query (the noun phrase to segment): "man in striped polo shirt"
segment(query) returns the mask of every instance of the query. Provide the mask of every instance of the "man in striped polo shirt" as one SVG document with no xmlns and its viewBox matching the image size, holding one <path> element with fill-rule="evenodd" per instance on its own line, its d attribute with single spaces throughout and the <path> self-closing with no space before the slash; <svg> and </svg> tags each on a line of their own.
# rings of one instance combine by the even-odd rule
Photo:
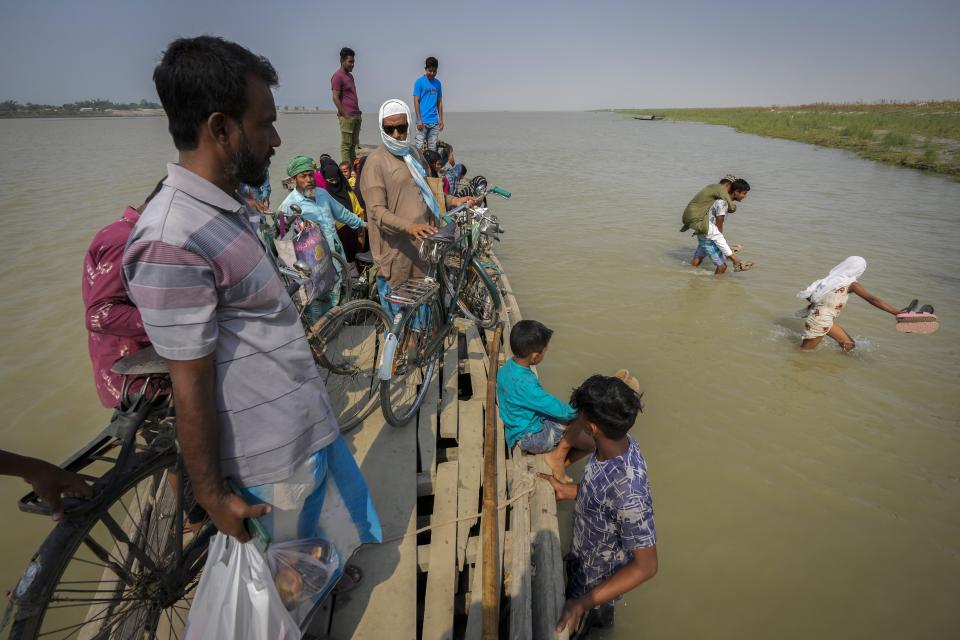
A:
<svg viewBox="0 0 960 640">
<path fill-rule="evenodd" d="M 168 360 L 177 411 L 177 435 L 196 498 L 221 532 L 245 541 L 244 518 L 260 518 L 276 542 L 320 535 L 333 543 L 344 562 L 360 543 L 380 540 L 379 524 L 362 477 L 342 437 L 301 324 L 273 260 L 256 233 L 257 214 L 236 193 L 240 183 L 263 184 L 279 137 L 275 128 L 276 112 L 271 88 L 279 81 L 270 62 L 236 44 L 208 36 L 173 41 L 155 70 L 154 79 L 180 160 L 167 166 L 168 177 L 135 226 L 124 254 L 124 273 L 131 296 L 141 313 L 147 334 L 159 354 Z M 308 487 L 302 496 L 278 487 L 286 482 Z M 227 477 L 242 488 L 243 497 L 232 494 L 224 484 Z M 337 527 L 325 522 L 333 514 Z"/>
</svg>

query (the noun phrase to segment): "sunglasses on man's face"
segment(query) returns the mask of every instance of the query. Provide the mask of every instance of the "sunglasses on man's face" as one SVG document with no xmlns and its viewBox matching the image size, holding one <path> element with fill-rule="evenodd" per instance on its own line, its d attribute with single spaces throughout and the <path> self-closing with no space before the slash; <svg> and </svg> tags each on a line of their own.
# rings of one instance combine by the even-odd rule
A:
<svg viewBox="0 0 960 640">
<path fill-rule="evenodd" d="M 383 131 L 390 136 L 395 131 L 401 134 L 406 134 L 408 130 L 408 124 L 390 125 L 382 124 Z"/>
</svg>

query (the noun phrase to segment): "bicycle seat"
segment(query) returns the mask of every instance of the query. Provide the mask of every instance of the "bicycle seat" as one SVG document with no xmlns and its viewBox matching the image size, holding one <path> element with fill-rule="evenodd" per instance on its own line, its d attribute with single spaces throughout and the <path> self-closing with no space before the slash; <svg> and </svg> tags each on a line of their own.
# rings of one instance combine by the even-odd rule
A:
<svg viewBox="0 0 960 640">
<path fill-rule="evenodd" d="M 439 228 L 437 232 L 426 237 L 425 240 L 440 243 L 450 243 L 454 242 L 455 238 L 456 225 L 452 224 L 447 225 Z"/>
<path fill-rule="evenodd" d="M 118 361 L 112 366 L 111 371 L 121 375 L 137 375 L 162 374 L 169 373 L 168 365 L 166 360 L 157 354 L 153 346 L 151 345 L 137 352 Z"/>
<path fill-rule="evenodd" d="M 372 265 L 374 261 L 372 256 L 372 252 L 368 251 L 367 252 L 359 253 L 355 254 L 354 259 L 359 262 Z"/>
</svg>

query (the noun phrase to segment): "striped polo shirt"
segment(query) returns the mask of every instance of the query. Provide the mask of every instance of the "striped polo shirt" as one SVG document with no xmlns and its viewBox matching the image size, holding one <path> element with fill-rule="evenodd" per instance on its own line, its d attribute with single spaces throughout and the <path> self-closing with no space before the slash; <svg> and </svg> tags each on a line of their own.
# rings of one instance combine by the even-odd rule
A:
<svg viewBox="0 0 960 640">
<path fill-rule="evenodd" d="M 285 480 L 307 456 L 330 444 L 340 432 L 298 316 L 270 254 L 264 248 L 251 222 L 257 214 L 241 201 L 177 164 L 169 164 L 163 187 L 145 209 L 129 238 L 122 265 L 130 297 L 139 308 L 148 337 L 161 357 L 173 360 L 197 359 L 213 353 L 216 361 L 215 399 L 220 429 L 220 456 L 223 475 L 249 486 Z"/>
</svg>

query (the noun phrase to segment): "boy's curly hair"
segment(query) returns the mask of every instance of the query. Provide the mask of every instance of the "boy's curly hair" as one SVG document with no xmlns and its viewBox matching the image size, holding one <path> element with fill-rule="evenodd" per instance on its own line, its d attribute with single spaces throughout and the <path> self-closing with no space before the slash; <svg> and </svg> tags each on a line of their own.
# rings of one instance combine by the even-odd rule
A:
<svg viewBox="0 0 960 640">
<path fill-rule="evenodd" d="M 642 393 L 635 392 L 619 378 L 596 374 L 590 377 L 574 390 L 570 399 L 570 404 L 574 409 L 584 412 L 589 419 L 595 423 L 608 438 L 619 439 L 625 436 L 635 422 L 638 413 L 642 412 Z"/>
</svg>

